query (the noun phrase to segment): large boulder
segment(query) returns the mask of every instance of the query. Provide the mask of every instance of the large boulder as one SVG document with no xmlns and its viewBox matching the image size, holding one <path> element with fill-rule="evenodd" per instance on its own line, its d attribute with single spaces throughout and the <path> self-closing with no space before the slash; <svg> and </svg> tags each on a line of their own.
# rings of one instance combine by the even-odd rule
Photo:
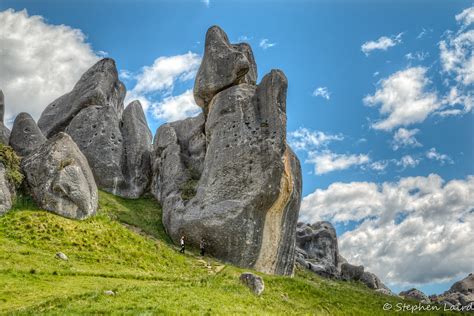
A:
<svg viewBox="0 0 474 316">
<path fill-rule="evenodd" d="M 251 47 L 245 43 L 235 45 L 231 44 L 225 32 L 219 26 L 213 26 L 207 31 L 206 38 L 204 56 L 196 77 L 194 88 L 194 96 L 196 103 L 204 109 L 206 114 L 208 111 L 208 106 L 214 96 L 219 92 L 239 83 L 247 83 L 255 86 L 257 78 L 257 73 L 256 66 Z"/>
<path fill-rule="evenodd" d="M 1 163 L 0 164 L 0 216 L 4 214 L 11 209 L 13 200 L 14 192 L 12 185 L 9 182 L 7 178 L 6 170 L 5 166 Z"/>
<path fill-rule="evenodd" d="M 10 145 L 15 151 L 19 156 L 27 156 L 34 150 L 45 142 L 46 140 L 45 136 L 44 136 L 34 120 L 28 113 L 19 113 L 15 119 L 11 133 L 9 143 Z"/>
<path fill-rule="evenodd" d="M 412 299 L 418 301 L 419 301 L 422 303 L 430 303 L 430 299 L 429 298 L 426 294 L 419 290 L 415 288 L 411 288 L 413 289 L 408 289 L 410 290 L 400 292 L 399 295 L 400 296 L 407 299 Z"/>
<path fill-rule="evenodd" d="M 360 281 L 364 273 L 364 267 L 361 265 L 358 266 L 347 263 L 345 263 L 341 265 L 341 275 L 342 279 L 350 281 Z"/>
<path fill-rule="evenodd" d="M 455 282 L 451 287 L 449 291 L 450 292 L 470 293 L 474 293 L 474 276 L 472 273 L 462 280 Z"/>
<path fill-rule="evenodd" d="M 202 237 L 206 239 L 209 252 L 219 258 L 240 266 L 253 268 L 266 273 L 283 274 L 292 274 L 294 265 L 295 232 L 301 197 L 301 170 L 298 159 L 286 143 L 286 101 L 287 79 L 281 71 L 275 70 L 266 75 L 258 86 L 254 85 L 256 71 L 244 79 L 252 67 L 247 56 L 251 51 L 248 45 L 230 45 L 224 31 L 214 26 L 207 32 L 205 56 L 195 83 L 195 96 L 207 115 L 167 124 L 159 128 L 155 137 L 152 191 L 163 207 L 163 222 L 169 235 L 176 241 L 184 234 L 190 244 L 198 245 Z"/>
<path fill-rule="evenodd" d="M 467 306 L 470 304 L 474 304 L 474 276 L 472 273 L 462 280 L 458 281 L 453 284 L 449 290 L 440 295 L 435 295 L 429 298 L 433 301 L 451 306 L 451 305 L 458 306 Z"/>
<path fill-rule="evenodd" d="M 26 178 L 26 182 L 32 197 L 38 205 L 40 207 L 65 217 L 76 219 L 83 219 L 95 214 L 98 206 L 98 190 L 88 163 L 86 159 L 70 136 L 62 132 L 57 134 L 35 150 L 31 154 L 24 158 L 21 165 Z"/>
<path fill-rule="evenodd" d="M 115 109 L 109 106 L 91 106 L 79 112 L 70 123 L 66 130 L 78 146 L 87 159 L 96 181 L 97 185 L 102 189 L 117 195 L 119 188 L 125 186 L 125 181 L 122 170 L 123 141 L 120 129 L 120 119 Z"/>
<path fill-rule="evenodd" d="M 109 106 L 115 109 L 120 115 L 123 110 L 123 100 L 126 92 L 124 84 L 119 79 L 114 60 L 109 58 L 104 58 L 91 67 L 80 79 L 76 84 L 72 91 L 60 97 L 47 106 L 39 119 L 38 124 L 44 135 L 48 138 L 59 132 L 64 131 L 74 117 L 83 109 L 90 106 Z"/>
<path fill-rule="evenodd" d="M 241 274 L 239 280 L 240 278 L 241 284 L 242 283 L 250 289 L 251 289 L 253 293 L 259 296 L 263 293 L 265 286 L 264 287 L 264 282 L 262 278 L 252 273 L 248 272 Z"/>
<path fill-rule="evenodd" d="M 0 143 L 6 145 L 8 145 L 10 136 L 10 131 L 4 124 L 5 103 L 4 99 L 4 95 L 2 90 L 0 90 Z"/>
<path fill-rule="evenodd" d="M 339 277 L 338 266 L 340 257 L 338 247 L 336 232 L 331 223 L 323 221 L 325 222 L 317 222 L 311 225 L 302 223 L 298 223 L 296 234 L 296 238 L 297 256 L 306 263 L 302 265 L 322 276 L 329 277 Z"/>
<path fill-rule="evenodd" d="M 121 131 L 123 140 L 123 160 L 122 164 L 124 172 L 125 183 L 125 187 L 121 189 L 120 195 L 129 198 L 138 198 L 144 194 L 148 188 L 151 178 L 151 162 L 152 140 L 152 135 L 147 123 L 143 109 L 139 101 L 134 101 L 128 105 L 123 114 Z"/>
</svg>

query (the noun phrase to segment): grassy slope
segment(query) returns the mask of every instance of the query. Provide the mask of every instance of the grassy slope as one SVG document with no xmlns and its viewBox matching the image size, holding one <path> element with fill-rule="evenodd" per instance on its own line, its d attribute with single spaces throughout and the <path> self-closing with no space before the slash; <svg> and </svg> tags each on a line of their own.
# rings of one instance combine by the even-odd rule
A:
<svg viewBox="0 0 474 316">
<path fill-rule="evenodd" d="M 371 315 L 384 314 L 382 307 L 385 302 L 396 304 L 399 300 L 374 293 L 360 284 L 330 281 L 306 272 L 298 272 L 294 278 L 263 275 L 266 289 L 262 297 L 257 297 L 237 281 L 242 270 L 231 266 L 224 267 L 218 261 L 207 259 L 211 264 L 211 270 L 193 254 L 184 256 L 178 253 L 165 234 L 160 220 L 161 210 L 153 199 L 129 201 L 101 192 L 99 216 L 83 221 L 73 221 L 39 210 L 29 201 L 20 201 L 13 210 L 0 219 L 0 313 L 15 314 L 95 314 L 99 313 L 136 314 L 236 314 L 319 314 Z M 70 261 L 55 260 L 55 252 L 66 252 Z M 106 290 L 116 291 L 116 296 L 103 295 Z"/>
</svg>

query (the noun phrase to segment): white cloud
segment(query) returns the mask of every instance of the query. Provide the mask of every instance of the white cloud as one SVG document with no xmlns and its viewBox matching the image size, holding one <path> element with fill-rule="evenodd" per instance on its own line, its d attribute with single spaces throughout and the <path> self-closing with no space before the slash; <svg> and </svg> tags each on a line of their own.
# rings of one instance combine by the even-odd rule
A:
<svg viewBox="0 0 474 316">
<path fill-rule="evenodd" d="M 422 61 L 429 57 L 429 53 L 427 52 L 421 51 L 417 51 L 419 52 L 411 53 L 411 52 L 406 54 L 405 57 L 407 60 L 411 61 L 413 60 Z"/>
<path fill-rule="evenodd" d="M 474 23 L 474 7 L 469 7 L 461 12 L 461 13 L 455 16 L 456 21 L 457 21 L 462 24 L 463 27 L 466 27 Z"/>
<path fill-rule="evenodd" d="M 134 76 L 136 83 L 133 89 L 128 92 L 125 101 L 127 103 L 136 100 L 140 101 L 145 111 L 150 111 L 154 118 L 161 119 L 167 121 L 173 121 L 185 118 L 199 113 L 199 108 L 194 102 L 191 89 L 178 96 L 172 95 L 176 84 L 191 81 L 195 76 L 200 65 L 201 57 L 195 53 L 189 52 L 185 54 L 173 56 L 160 57 L 154 60 L 153 65 L 143 67 L 140 73 Z"/>
<path fill-rule="evenodd" d="M 207 7 L 211 6 L 210 5 L 210 0 L 201 0 L 202 3 Z"/>
<path fill-rule="evenodd" d="M 368 106 L 382 105 L 379 110 L 380 114 L 387 117 L 372 124 L 373 129 L 389 131 L 398 126 L 405 126 L 424 121 L 428 115 L 438 109 L 441 105 L 437 98 L 437 93 L 426 91 L 427 86 L 430 82 L 426 76 L 427 69 L 423 67 L 413 67 L 395 73 L 389 77 L 381 81 L 380 86 L 376 91 L 374 95 L 368 95 L 362 101 Z"/>
<path fill-rule="evenodd" d="M 247 35 L 242 35 L 240 36 L 239 36 L 237 41 L 240 42 L 248 42 L 252 40 L 252 37 L 246 36 Z"/>
<path fill-rule="evenodd" d="M 454 75 L 456 82 L 457 82 L 463 85 L 469 85 L 474 83 L 474 57 L 473 53 L 474 45 L 474 30 L 469 30 L 469 31 L 458 33 L 455 35 L 448 33 L 446 40 L 442 40 L 439 44 L 441 64 L 444 72 Z"/>
<path fill-rule="evenodd" d="M 318 97 L 318 96 L 323 98 L 327 100 L 331 99 L 330 98 L 330 93 L 327 87 L 319 87 L 315 89 L 312 94 L 313 96 Z"/>
<path fill-rule="evenodd" d="M 388 161 L 377 161 L 372 163 L 371 162 L 370 167 L 371 169 L 376 171 L 381 172 L 385 170 L 389 163 Z"/>
<path fill-rule="evenodd" d="M 335 135 L 331 134 L 327 134 L 323 132 L 319 131 L 313 131 L 306 128 L 301 127 L 296 130 L 288 133 L 288 141 L 291 147 L 296 150 L 312 150 L 317 149 L 326 145 L 333 141 L 341 141 L 345 138 L 341 134 Z"/>
<path fill-rule="evenodd" d="M 375 77 L 379 75 L 380 73 L 381 72 L 377 71 L 373 73 L 373 77 Z"/>
<path fill-rule="evenodd" d="M 155 118 L 164 120 L 168 122 L 174 121 L 181 120 L 186 118 L 195 116 L 201 112 L 201 108 L 195 104 L 193 95 L 193 91 L 190 89 L 180 95 L 176 96 L 171 96 L 167 97 L 161 102 L 160 102 L 151 108 L 152 114 Z"/>
<path fill-rule="evenodd" d="M 395 133 L 393 137 L 393 139 L 392 146 L 393 150 L 397 150 L 402 147 L 418 147 L 423 146 L 416 140 L 415 136 L 419 131 L 419 129 L 411 129 L 411 130 L 403 128 L 399 128 Z"/>
<path fill-rule="evenodd" d="M 431 148 L 430 150 L 426 152 L 426 157 L 429 159 L 438 161 L 442 164 L 449 163 L 451 164 L 454 163 L 453 161 L 448 155 L 437 152 L 436 148 Z"/>
<path fill-rule="evenodd" d="M 364 43 L 361 47 L 362 52 L 367 56 L 374 50 L 381 50 L 386 51 L 388 48 L 393 47 L 401 43 L 402 42 L 401 38 L 403 34 L 404 33 L 399 33 L 398 35 L 390 37 L 383 36 L 378 39 L 379 40 L 373 41 L 368 41 Z"/>
<path fill-rule="evenodd" d="M 326 150 L 319 152 L 315 152 L 313 151 L 308 153 L 308 159 L 304 162 L 311 163 L 315 165 L 315 174 L 319 175 L 339 170 L 344 170 L 349 168 L 353 166 L 366 164 L 370 162 L 369 156 L 365 154 L 339 154 Z"/>
<path fill-rule="evenodd" d="M 270 40 L 265 38 L 263 39 L 259 42 L 259 46 L 263 49 L 265 50 L 269 48 L 273 47 L 277 44 L 276 43 L 272 43 L 269 41 Z"/>
<path fill-rule="evenodd" d="M 420 39 L 424 37 L 429 33 L 432 33 L 433 31 L 432 29 L 428 29 L 422 28 L 422 31 L 418 34 L 417 39 Z"/>
<path fill-rule="evenodd" d="M 401 167 L 406 168 L 410 167 L 413 168 L 417 166 L 419 164 L 420 160 L 412 157 L 411 155 L 404 155 L 400 160 L 395 162 L 398 166 L 403 166 Z"/>
<path fill-rule="evenodd" d="M 362 264 L 369 270 L 381 277 L 383 281 L 393 285 L 421 284 L 455 279 L 472 271 L 472 258 L 468 255 L 474 251 L 472 240 L 474 232 L 474 176 L 469 176 L 464 180 L 453 180 L 447 183 L 438 175 L 432 174 L 427 177 L 414 177 L 402 178 L 398 183 L 386 182 L 379 184 L 368 182 L 333 183 L 325 190 L 319 189 L 304 198 L 302 202 L 300 220 L 308 222 L 323 220 L 330 220 L 336 223 L 351 221 L 362 222 L 354 230 L 344 233 L 339 239 L 340 250 L 342 255 L 355 264 Z"/>
<path fill-rule="evenodd" d="M 55 99 L 71 90 L 82 74 L 96 62 L 99 58 L 86 41 L 86 37 L 80 30 L 64 25 L 55 25 L 49 24 L 40 16 L 29 16 L 26 10 L 18 11 L 10 9 L 0 12 L 0 88 L 5 93 L 6 109 L 6 120 L 11 122 L 19 112 L 28 112 L 37 120 L 44 108 Z"/>
</svg>

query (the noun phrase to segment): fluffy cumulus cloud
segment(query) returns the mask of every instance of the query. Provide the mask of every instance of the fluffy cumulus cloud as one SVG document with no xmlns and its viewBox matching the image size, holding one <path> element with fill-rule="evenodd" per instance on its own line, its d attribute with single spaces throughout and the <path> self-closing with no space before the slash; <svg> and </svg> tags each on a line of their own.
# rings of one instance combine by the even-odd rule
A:
<svg viewBox="0 0 474 316">
<path fill-rule="evenodd" d="M 413 177 L 403 178 L 397 182 L 386 182 L 379 184 L 368 182 L 334 183 L 324 190 L 318 189 L 303 199 L 300 220 L 311 222 L 322 220 L 329 220 L 336 224 L 351 221 L 361 223 L 353 230 L 345 233 L 339 238 L 340 251 L 349 261 L 363 265 L 369 270 L 375 273 L 387 283 L 400 285 L 419 284 L 452 280 L 472 272 L 472 259 L 470 255 L 474 250 L 472 239 L 474 232 L 474 176 L 469 176 L 464 179 L 446 182 L 438 175 L 432 174 L 426 177 Z"/>
<path fill-rule="evenodd" d="M 83 73 L 100 58 L 86 41 L 86 37 L 80 30 L 64 25 L 55 25 L 49 24 L 40 16 L 30 16 L 26 10 L 18 11 L 10 9 L 0 12 L 0 89 L 4 90 L 6 105 L 6 118 L 10 123 L 19 112 L 28 112 L 37 120 L 42 111 L 48 104 L 61 95 L 70 91 Z"/>
<path fill-rule="evenodd" d="M 375 106 L 380 105 L 379 112 L 384 118 L 372 124 L 373 129 L 389 131 L 400 126 L 406 126 L 424 121 L 430 114 L 438 109 L 441 105 L 435 92 L 428 91 L 427 87 L 430 82 L 426 75 L 427 68 L 421 67 L 412 67 L 395 73 L 380 82 L 379 86 L 373 95 L 367 95 L 363 100 L 367 106 Z"/>
<path fill-rule="evenodd" d="M 327 100 L 331 99 L 330 98 L 330 93 L 327 87 L 318 87 L 313 91 L 312 95 L 316 97 L 321 97 Z"/>
<path fill-rule="evenodd" d="M 177 84 L 191 81 L 195 76 L 200 65 L 201 57 L 194 53 L 190 52 L 181 55 L 160 57 L 156 59 L 152 65 L 143 67 L 138 74 L 133 75 L 126 71 L 120 73 L 126 75 L 125 79 L 133 78 L 137 82 L 132 90 L 127 93 L 126 99 L 126 103 L 136 99 L 139 99 L 145 111 L 150 111 L 155 118 L 167 121 L 173 121 L 196 115 L 201 110 L 194 102 L 191 89 L 186 91 L 180 95 L 174 96 L 172 94 Z"/>
<path fill-rule="evenodd" d="M 391 47 L 393 47 L 401 43 L 402 42 L 401 38 L 403 34 L 404 33 L 399 33 L 398 35 L 389 37 L 385 36 L 380 37 L 378 40 L 374 41 L 368 41 L 362 44 L 361 49 L 363 53 L 367 56 L 373 51 L 376 50 L 381 50 L 385 51 Z"/>
<path fill-rule="evenodd" d="M 393 139 L 392 146 L 393 150 L 397 150 L 402 147 L 418 147 L 423 146 L 416 140 L 415 135 L 419 133 L 419 129 L 411 129 L 411 130 L 403 128 L 399 128 L 395 133 L 393 137 Z"/>
<path fill-rule="evenodd" d="M 413 168 L 417 166 L 419 164 L 420 160 L 413 157 L 414 156 L 408 155 L 404 155 L 400 160 L 396 161 L 395 160 L 396 165 L 400 166 L 404 168 Z"/>
<path fill-rule="evenodd" d="M 305 128 L 301 127 L 296 130 L 288 133 L 288 140 L 291 147 L 296 150 L 305 150 L 307 151 L 314 150 L 327 145 L 331 142 L 336 141 L 341 141 L 345 138 L 340 134 L 331 134 L 325 133 L 321 131 L 315 131 Z"/>
<path fill-rule="evenodd" d="M 308 157 L 305 162 L 306 163 L 314 164 L 316 174 L 320 175 L 339 170 L 344 170 L 354 166 L 364 165 L 370 162 L 369 156 L 365 154 L 342 154 L 334 153 L 328 150 L 324 150 L 319 152 L 309 152 Z"/>
</svg>

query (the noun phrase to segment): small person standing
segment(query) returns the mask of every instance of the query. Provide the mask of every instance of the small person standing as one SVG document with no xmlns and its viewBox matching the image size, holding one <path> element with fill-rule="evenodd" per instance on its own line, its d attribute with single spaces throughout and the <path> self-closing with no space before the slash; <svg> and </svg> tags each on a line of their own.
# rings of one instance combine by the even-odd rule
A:
<svg viewBox="0 0 474 316">
<path fill-rule="evenodd" d="M 181 245 L 180 253 L 183 253 L 184 255 L 185 251 L 185 236 L 183 235 L 180 240 L 180 247 Z"/>
<path fill-rule="evenodd" d="M 203 256 L 205 255 L 205 240 L 203 237 L 200 242 L 200 255 Z"/>
</svg>

